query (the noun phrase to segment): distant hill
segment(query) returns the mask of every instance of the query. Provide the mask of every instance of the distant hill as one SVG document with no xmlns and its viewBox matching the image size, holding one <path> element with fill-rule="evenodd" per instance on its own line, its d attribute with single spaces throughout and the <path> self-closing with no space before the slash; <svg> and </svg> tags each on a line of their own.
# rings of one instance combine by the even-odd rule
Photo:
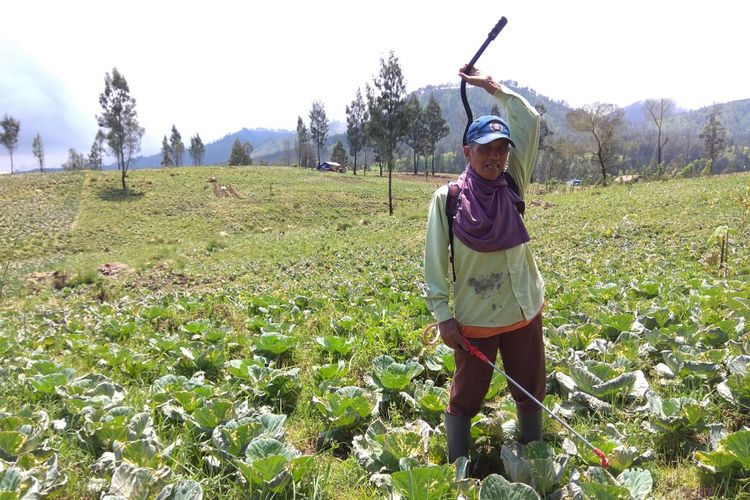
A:
<svg viewBox="0 0 750 500">
<path fill-rule="evenodd" d="M 216 141 L 205 144 L 205 153 L 202 165 L 225 165 L 230 156 L 232 146 L 235 140 L 239 139 L 242 143 L 248 142 L 253 146 L 252 159 L 255 164 L 271 164 L 276 163 L 291 164 L 296 161 L 295 145 L 296 141 L 296 131 L 260 128 L 250 129 L 244 128 L 238 131 L 227 135 Z M 131 168 L 137 169 L 161 167 L 161 152 L 152 155 L 137 157 L 131 164 Z M 346 129 L 345 125 L 337 121 L 329 123 L 329 137 L 327 141 L 331 145 L 335 144 L 336 140 L 342 139 L 342 134 Z M 192 161 L 187 150 L 190 144 L 186 142 L 186 150 L 183 156 L 183 166 L 192 165 Z M 114 163 L 105 167 L 109 169 L 117 169 Z"/>
<path fill-rule="evenodd" d="M 252 144 L 253 150 L 251 155 L 254 164 L 267 165 L 279 164 L 288 165 L 296 163 L 296 131 L 259 128 L 255 129 L 245 129 L 229 134 L 218 140 L 205 145 L 204 165 L 225 165 L 230 155 L 232 145 L 236 139 Z M 463 132 L 466 125 L 466 115 L 460 97 L 458 85 L 453 84 L 422 87 L 414 92 L 423 107 L 427 105 L 430 96 L 434 96 L 440 106 L 450 129 L 450 134 L 439 143 L 437 152 L 460 152 Z M 545 110 L 543 117 L 555 137 L 560 137 L 573 141 L 580 140 L 580 136 L 569 130 L 566 124 L 566 114 L 573 109 L 566 101 L 554 99 L 538 93 L 532 88 L 522 86 L 517 81 L 504 81 L 503 84 L 513 89 L 523 96 L 533 105 L 542 105 Z M 750 144 L 750 99 L 716 105 L 728 135 L 727 145 Z M 689 111 L 677 108 L 665 123 L 665 130 L 672 138 L 673 145 L 678 134 L 691 135 L 694 146 L 698 146 L 698 139 L 712 107 Z M 653 127 L 644 110 L 645 101 L 638 101 L 623 108 L 626 127 L 622 132 L 626 140 L 649 142 Z M 496 102 L 488 93 L 481 89 L 471 87 L 466 90 L 474 117 L 489 113 Z M 333 145 L 340 140 L 346 145 L 346 125 L 340 122 L 332 122 L 329 127 L 329 135 L 326 141 L 326 155 L 330 154 Z M 132 168 L 152 168 L 161 166 L 161 153 L 137 158 L 133 161 Z M 183 159 L 183 165 L 192 165 L 187 150 Z M 640 162 L 648 163 L 648 159 L 638 158 Z M 407 147 L 401 152 L 408 155 Z M 106 168 L 117 168 L 114 164 Z"/>
</svg>

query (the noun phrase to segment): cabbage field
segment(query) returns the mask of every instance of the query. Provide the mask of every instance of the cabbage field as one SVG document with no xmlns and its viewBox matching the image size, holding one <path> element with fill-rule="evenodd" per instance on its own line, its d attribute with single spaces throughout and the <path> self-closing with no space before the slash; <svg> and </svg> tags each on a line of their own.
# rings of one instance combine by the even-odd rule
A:
<svg viewBox="0 0 750 500">
<path fill-rule="evenodd" d="M 533 248 L 546 283 L 545 331 L 548 378 L 547 406 L 610 457 L 609 468 L 555 420 L 545 417 L 544 441 L 522 446 L 515 441 L 515 409 L 502 376 L 495 376 L 482 413 L 473 420 L 471 459 L 448 464 L 442 418 L 454 365 L 452 351 L 444 345 L 425 345 L 421 332 L 432 320 L 423 301 L 421 262 L 427 207 L 433 189 L 449 179 L 400 176 L 394 179 L 394 216 L 387 216 L 387 179 L 372 175 L 331 174 L 284 167 L 198 167 L 129 172 L 129 193 L 119 191 L 116 171 L 0 176 L 0 498 L 152 499 L 247 498 L 559 499 L 750 498 L 750 175 L 736 175 L 570 190 L 531 185 L 526 217 Z"/>
</svg>

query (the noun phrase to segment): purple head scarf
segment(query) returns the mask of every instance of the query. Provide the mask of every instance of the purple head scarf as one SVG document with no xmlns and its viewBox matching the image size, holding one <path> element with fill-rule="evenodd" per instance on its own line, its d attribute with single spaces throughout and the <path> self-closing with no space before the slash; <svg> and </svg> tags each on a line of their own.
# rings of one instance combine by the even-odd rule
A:
<svg viewBox="0 0 750 500">
<path fill-rule="evenodd" d="M 468 165 L 457 181 L 461 188 L 461 192 L 453 232 L 468 247 L 480 252 L 490 252 L 508 249 L 530 240 L 530 239 L 517 205 L 523 206 L 523 201 L 508 185 L 503 175 L 492 181 L 482 178 Z"/>
</svg>

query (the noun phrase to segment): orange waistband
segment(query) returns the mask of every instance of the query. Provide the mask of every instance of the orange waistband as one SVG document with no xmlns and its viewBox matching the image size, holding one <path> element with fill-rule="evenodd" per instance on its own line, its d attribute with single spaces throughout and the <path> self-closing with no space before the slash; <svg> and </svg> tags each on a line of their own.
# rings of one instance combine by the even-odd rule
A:
<svg viewBox="0 0 750 500">
<path fill-rule="evenodd" d="M 543 307 L 530 319 L 524 319 L 509 325 L 506 325 L 498 327 L 488 327 L 463 325 L 461 330 L 464 337 L 471 338 L 485 338 L 504 333 L 507 333 L 524 327 L 531 323 L 542 311 Z"/>
</svg>

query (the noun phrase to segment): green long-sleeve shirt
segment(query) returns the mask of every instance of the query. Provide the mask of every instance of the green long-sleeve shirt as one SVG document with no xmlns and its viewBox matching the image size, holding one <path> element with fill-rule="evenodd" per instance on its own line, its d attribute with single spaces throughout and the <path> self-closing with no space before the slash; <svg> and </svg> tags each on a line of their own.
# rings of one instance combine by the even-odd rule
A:
<svg viewBox="0 0 750 500">
<path fill-rule="evenodd" d="M 454 264 L 456 275 L 454 290 L 455 315 L 449 308 L 450 281 L 449 276 L 448 224 L 445 208 L 448 189 L 445 185 L 437 189 L 432 198 L 428 215 L 424 265 L 427 305 L 437 321 L 441 322 L 454 317 L 462 325 L 484 327 L 502 327 L 533 318 L 542 308 L 544 301 L 544 283 L 527 242 L 508 249 L 492 252 L 476 252 L 465 245 L 454 236 Z M 509 155 L 508 171 L 517 183 L 522 198 L 531 179 L 538 147 L 540 115 L 522 96 L 502 86 L 494 96 L 506 109 L 512 139 L 515 144 Z"/>
</svg>

